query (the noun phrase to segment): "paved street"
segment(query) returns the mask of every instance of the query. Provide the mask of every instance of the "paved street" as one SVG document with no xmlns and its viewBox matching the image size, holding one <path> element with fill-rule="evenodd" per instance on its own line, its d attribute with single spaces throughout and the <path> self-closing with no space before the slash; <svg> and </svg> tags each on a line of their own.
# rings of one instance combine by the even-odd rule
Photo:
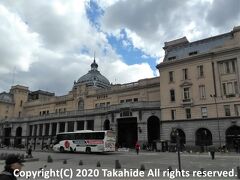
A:
<svg viewBox="0 0 240 180">
<path fill-rule="evenodd" d="M 33 152 L 33 156 L 40 159 L 39 161 L 31 162 L 26 162 L 23 171 L 30 170 L 36 171 L 42 168 L 48 170 L 51 168 L 56 169 L 60 169 L 62 168 L 67 169 L 72 168 L 74 173 L 73 177 L 76 177 L 77 169 L 86 169 L 99 170 L 99 176 L 97 173 L 97 178 L 102 178 L 106 177 L 103 173 L 102 169 L 106 169 L 111 170 L 115 167 L 115 160 L 119 160 L 121 164 L 121 170 L 126 169 L 131 170 L 129 169 L 135 170 L 140 168 L 141 164 L 144 164 L 146 169 L 145 172 L 149 172 L 150 169 L 159 169 L 164 172 L 170 165 L 174 171 L 178 166 L 177 157 L 177 153 L 150 152 L 142 152 L 138 155 L 133 151 L 129 152 L 119 152 L 103 154 L 95 154 L 67 153 Z M 202 168 L 208 171 L 224 171 L 222 170 L 229 171 L 234 169 L 236 175 L 236 167 L 240 165 L 240 156 L 234 153 L 230 154 L 224 154 L 216 153 L 216 159 L 212 161 L 207 153 L 203 154 L 195 154 L 181 153 L 182 169 L 190 172 L 194 171 L 198 171 Z M 0 150 L 0 153 L 12 153 L 24 153 L 24 151 L 8 150 Z M 47 156 L 50 155 L 53 159 L 53 163 L 47 163 Z M 101 167 L 96 167 L 98 160 L 101 164 Z M 3 168 L 3 161 L 0 165 L 0 170 L 4 169 Z M 79 161 L 82 160 L 83 164 L 82 166 L 79 166 Z M 63 160 L 67 160 L 67 164 L 63 164 Z M 109 177 L 110 180 L 115 178 Z M 238 179 L 235 177 L 231 179 Z M 188 179 L 192 179 L 192 176 Z M 164 179 L 170 179 L 169 177 Z M 206 179 L 205 177 L 200 179 Z M 217 179 L 216 177 L 211 179 Z M 162 175 L 162 171 L 160 174 Z"/>
</svg>

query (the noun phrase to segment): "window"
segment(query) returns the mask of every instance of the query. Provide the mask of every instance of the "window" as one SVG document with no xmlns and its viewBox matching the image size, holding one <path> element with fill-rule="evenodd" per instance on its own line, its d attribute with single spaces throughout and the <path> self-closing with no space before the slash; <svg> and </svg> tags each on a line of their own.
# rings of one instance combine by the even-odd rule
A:
<svg viewBox="0 0 240 180">
<path fill-rule="evenodd" d="M 132 102 L 132 99 L 126 99 L 126 102 Z"/>
<path fill-rule="evenodd" d="M 207 118 L 208 116 L 207 107 L 203 107 L 201 108 L 202 118 Z"/>
<path fill-rule="evenodd" d="M 190 88 L 184 88 L 184 90 L 183 99 L 186 100 L 190 99 Z"/>
<path fill-rule="evenodd" d="M 100 107 L 105 107 L 105 103 L 100 103 Z"/>
<path fill-rule="evenodd" d="M 222 84 L 223 88 L 223 94 L 226 95 L 227 94 L 226 91 L 226 83 L 224 83 Z"/>
<path fill-rule="evenodd" d="M 205 85 L 200 85 L 199 87 L 200 99 L 203 100 L 201 99 L 206 99 Z"/>
<path fill-rule="evenodd" d="M 173 57 L 169 57 L 168 60 L 172 60 L 176 59 L 176 56 L 171 56 Z"/>
<path fill-rule="evenodd" d="M 171 102 L 174 102 L 175 100 L 175 90 L 171 89 L 170 92 L 170 98 Z"/>
<path fill-rule="evenodd" d="M 236 104 L 234 105 L 235 109 L 235 114 L 236 116 L 240 116 L 240 104 Z"/>
<path fill-rule="evenodd" d="M 110 106 L 110 102 L 107 102 L 107 106 Z"/>
<path fill-rule="evenodd" d="M 224 105 L 225 115 L 226 116 L 231 116 L 230 109 L 230 105 Z"/>
<path fill-rule="evenodd" d="M 236 60 L 228 60 L 226 61 L 220 62 L 219 65 L 220 70 L 221 74 L 225 74 L 234 73 L 236 72 Z"/>
<path fill-rule="evenodd" d="M 176 119 L 176 110 L 171 110 L 171 119 L 174 120 Z"/>
<path fill-rule="evenodd" d="M 138 98 L 134 98 L 134 102 L 138 102 Z"/>
<path fill-rule="evenodd" d="M 21 117 L 21 111 L 19 111 L 18 117 Z"/>
<path fill-rule="evenodd" d="M 235 94 L 239 94 L 238 84 L 236 80 L 234 83 Z"/>
<path fill-rule="evenodd" d="M 199 52 L 195 51 L 192 51 L 194 52 L 190 52 L 189 55 L 190 56 L 195 55 Z"/>
<path fill-rule="evenodd" d="M 239 90 L 237 81 L 232 81 L 234 82 L 228 82 L 222 83 L 223 93 L 225 95 L 227 96 L 225 97 L 235 97 L 235 95 L 239 93 Z"/>
<path fill-rule="evenodd" d="M 171 71 L 169 73 L 169 82 L 174 82 L 174 73 L 175 72 Z"/>
<path fill-rule="evenodd" d="M 182 70 L 183 72 L 183 80 L 187 80 L 188 78 L 188 69 L 184 69 Z"/>
<path fill-rule="evenodd" d="M 203 69 L 203 65 L 199 65 L 201 66 L 197 66 L 198 78 L 202 78 L 204 75 Z"/>
<path fill-rule="evenodd" d="M 185 110 L 186 114 L 186 118 L 189 119 L 191 118 L 191 109 L 190 108 L 186 108 Z"/>
<path fill-rule="evenodd" d="M 20 107 L 22 107 L 23 103 L 22 99 L 20 102 Z"/>
<path fill-rule="evenodd" d="M 124 100 L 120 100 L 120 103 L 124 103 Z"/>
</svg>

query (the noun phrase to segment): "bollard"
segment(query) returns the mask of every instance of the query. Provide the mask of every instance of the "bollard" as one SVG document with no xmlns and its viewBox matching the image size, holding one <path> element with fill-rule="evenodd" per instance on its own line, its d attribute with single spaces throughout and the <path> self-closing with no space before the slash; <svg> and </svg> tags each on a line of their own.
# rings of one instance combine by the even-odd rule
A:
<svg viewBox="0 0 240 180">
<path fill-rule="evenodd" d="M 204 168 L 200 168 L 201 174 L 203 177 Z"/>
<path fill-rule="evenodd" d="M 115 160 L 115 169 L 121 169 L 121 165 L 119 161 L 120 160 Z"/>
<path fill-rule="evenodd" d="M 66 158 L 63 162 L 63 164 L 67 164 L 67 161 Z"/>
<path fill-rule="evenodd" d="M 238 165 L 237 168 L 237 178 L 240 179 L 240 167 Z"/>
<path fill-rule="evenodd" d="M 167 170 L 170 172 L 173 171 L 173 170 L 171 166 L 170 167 L 169 165 Z"/>
<path fill-rule="evenodd" d="M 99 167 L 101 167 L 101 165 L 100 161 L 98 161 L 96 166 Z"/>
<path fill-rule="evenodd" d="M 145 168 L 144 164 L 141 164 L 140 169 L 140 171 L 145 171 Z"/>
<path fill-rule="evenodd" d="M 81 159 L 79 162 L 80 167 L 82 164 L 83 166 L 83 163 Z"/>
<path fill-rule="evenodd" d="M 48 156 L 47 161 L 48 163 L 52 163 L 53 161 L 52 157 L 49 155 Z"/>
</svg>

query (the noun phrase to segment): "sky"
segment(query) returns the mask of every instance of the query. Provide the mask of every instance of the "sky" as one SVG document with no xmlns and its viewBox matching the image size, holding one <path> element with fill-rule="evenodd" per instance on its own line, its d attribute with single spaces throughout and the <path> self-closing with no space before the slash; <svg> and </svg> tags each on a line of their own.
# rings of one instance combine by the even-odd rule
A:
<svg viewBox="0 0 240 180">
<path fill-rule="evenodd" d="M 30 91 L 41 90 L 53 92 L 57 95 L 65 95 L 72 89 L 74 81 L 76 81 L 90 70 L 90 65 L 93 61 L 94 53 L 101 73 L 113 84 L 134 82 L 140 79 L 155 77 L 160 75 L 155 66 L 161 62 L 164 56 L 163 46 L 165 42 L 186 36 L 189 41 L 194 41 L 223 33 L 230 32 L 234 26 L 240 26 L 240 0 L 140 0 L 0 0 L 0 92 L 4 91 L 8 92 L 11 86 L 18 84 L 29 87 Z"/>
</svg>

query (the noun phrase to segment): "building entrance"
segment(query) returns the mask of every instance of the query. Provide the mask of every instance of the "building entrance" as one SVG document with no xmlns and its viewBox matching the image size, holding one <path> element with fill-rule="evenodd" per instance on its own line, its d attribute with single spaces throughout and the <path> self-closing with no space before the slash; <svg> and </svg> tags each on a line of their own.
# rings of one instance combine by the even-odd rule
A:
<svg viewBox="0 0 240 180">
<path fill-rule="evenodd" d="M 118 139 L 117 141 L 120 147 L 122 147 L 133 148 L 135 145 L 138 139 L 137 128 L 137 118 L 135 117 L 131 117 L 127 118 L 122 118 L 117 120 L 118 125 L 117 136 L 118 134 Z"/>
</svg>

